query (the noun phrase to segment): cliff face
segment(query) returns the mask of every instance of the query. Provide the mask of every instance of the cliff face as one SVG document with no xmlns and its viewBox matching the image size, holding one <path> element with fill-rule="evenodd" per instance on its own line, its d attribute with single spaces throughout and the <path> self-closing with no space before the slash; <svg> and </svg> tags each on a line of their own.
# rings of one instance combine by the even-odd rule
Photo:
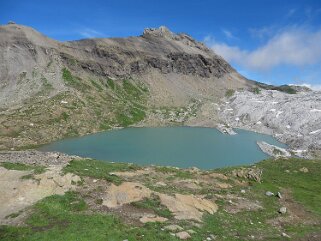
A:
<svg viewBox="0 0 321 241">
<path fill-rule="evenodd" d="M 219 95 L 222 89 L 229 88 L 243 88 L 249 84 L 246 79 L 239 75 L 226 61 L 202 44 L 185 34 L 174 34 L 165 27 L 161 27 L 157 29 L 145 29 L 143 35 L 138 37 L 102 39 L 88 39 L 66 42 L 60 42 L 47 38 L 31 28 L 14 24 L 9 24 L 0 27 L 0 54 L 1 58 L 0 69 L 0 85 L 1 91 L 0 102 L 3 108 L 21 104 L 24 101 L 33 97 L 43 89 L 44 79 L 53 87 L 48 95 L 52 96 L 67 89 L 62 77 L 62 69 L 67 68 L 73 73 L 81 78 L 102 78 L 124 79 L 133 78 L 145 82 L 151 90 L 154 104 L 160 104 L 170 97 L 172 104 L 180 104 L 188 99 L 202 94 L 209 95 Z M 181 86 L 181 91 L 189 94 L 178 94 L 177 84 Z"/>
</svg>

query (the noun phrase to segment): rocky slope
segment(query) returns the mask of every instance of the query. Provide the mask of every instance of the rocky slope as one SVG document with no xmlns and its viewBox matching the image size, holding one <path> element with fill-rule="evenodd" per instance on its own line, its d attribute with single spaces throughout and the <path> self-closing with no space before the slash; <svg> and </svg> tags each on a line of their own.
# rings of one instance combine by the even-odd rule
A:
<svg viewBox="0 0 321 241">
<path fill-rule="evenodd" d="M 314 154 L 320 157 L 321 145 L 321 92 L 313 91 L 305 92 L 305 91 L 294 94 L 289 94 L 274 90 L 261 90 L 256 93 L 248 91 L 238 92 L 221 104 L 219 114 L 223 122 L 233 127 L 251 130 L 272 135 L 281 141 L 288 144 L 293 150 L 296 155 L 303 155 Z"/>
<path fill-rule="evenodd" d="M 84 134 L 119 126 L 127 126 L 146 120 L 143 125 L 158 125 L 159 113 L 165 123 L 173 122 L 171 112 L 175 117 L 182 107 L 185 116 L 176 122 L 183 123 L 194 113 L 201 103 L 205 103 L 209 100 L 216 101 L 223 97 L 227 89 L 251 88 L 254 84 L 237 73 L 226 61 L 202 44 L 185 34 L 174 34 L 164 27 L 156 29 L 145 29 L 143 35 L 138 37 L 102 39 L 86 39 L 77 41 L 61 42 L 50 39 L 31 28 L 15 24 L 0 26 L 0 102 L 1 106 L 0 125 L 0 133 L 1 139 L 0 148 L 4 149 L 43 143 L 67 136 Z"/>
</svg>

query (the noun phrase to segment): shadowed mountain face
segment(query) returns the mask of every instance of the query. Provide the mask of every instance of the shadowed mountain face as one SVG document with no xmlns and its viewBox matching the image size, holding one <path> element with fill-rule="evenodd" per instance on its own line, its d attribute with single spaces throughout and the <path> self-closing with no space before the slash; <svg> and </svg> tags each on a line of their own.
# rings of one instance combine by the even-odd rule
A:
<svg viewBox="0 0 321 241">
<path fill-rule="evenodd" d="M 192 117 L 198 119 L 198 112 L 207 113 L 212 104 L 224 96 L 227 90 L 246 89 L 251 88 L 255 83 L 246 79 L 235 71 L 227 62 L 204 45 L 185 34 L 174 34 L 165 27 L 154 29 L 145 29 L 143 35 L 138 37 L 118 38 L 86 39 L 77 41 L 61 42 L 48 38 L 31 28 L 15 24 L 0 26 L 0 124 L 0 149 L 39 144 L 68 136 L 74 136 L 121 126 L 127 126 L 139 123 L 144 126 L 167 125 L 174 122 L 183 124 Z M 210 123 L 214 126 L 216 113 L 212 111 Z M 204 111 L 200 106 L 206 106 Z"/>
</svg>

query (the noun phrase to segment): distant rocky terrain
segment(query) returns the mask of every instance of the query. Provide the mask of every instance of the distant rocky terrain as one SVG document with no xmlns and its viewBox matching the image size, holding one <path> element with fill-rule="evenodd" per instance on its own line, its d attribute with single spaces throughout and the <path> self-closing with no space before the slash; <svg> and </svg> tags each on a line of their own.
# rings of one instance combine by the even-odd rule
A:
<svg viewBox="0 0 321 241">
<path fill-rule="evenodd" d="M 287 143 L 295 154 L 301 156 L 311 154 L 320 155 L 321 145 L 321 92 L 314 91 L 304 92 L 299 92 L 295 94 L 289 94 L 274 90 L 261 90 L 257 93 L 249 91 L 235 92 L 234 95 L 226 99 L 221 105 L 219 114 L 222 121 L 228 125 L 233 127 L 251 130 L 272 135 L 282 142 Z"/>
</svg>

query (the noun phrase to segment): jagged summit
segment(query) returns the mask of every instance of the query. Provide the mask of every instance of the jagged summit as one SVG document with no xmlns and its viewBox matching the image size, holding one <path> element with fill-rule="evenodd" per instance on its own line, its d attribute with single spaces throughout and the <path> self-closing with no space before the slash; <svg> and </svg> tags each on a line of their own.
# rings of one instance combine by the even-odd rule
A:
<svg viewBox="0 0 321 241">
<path fill-rule="evenodd" d="M 174 33 L 169 30 L 166 26 L 161 26 L 158 28 L 145 28 L 143 34 L 144 37 L 148 36 L 163 37 L 173 39 L 175 35 Z"/>
<path fill-rule="evenodd" d="M 212 51 L 206 47 L 202 42 L 197 41 L 189 35 L 185 33 L 174 33 L 171 31 L 165 26 L 161 26 L 158 28 L 145 28 L 142 37 L 147 38 L 162 38 L 168 40 L 179 41 L 185 45 L 196 48 L 208 53 Z"/>
</svg>

